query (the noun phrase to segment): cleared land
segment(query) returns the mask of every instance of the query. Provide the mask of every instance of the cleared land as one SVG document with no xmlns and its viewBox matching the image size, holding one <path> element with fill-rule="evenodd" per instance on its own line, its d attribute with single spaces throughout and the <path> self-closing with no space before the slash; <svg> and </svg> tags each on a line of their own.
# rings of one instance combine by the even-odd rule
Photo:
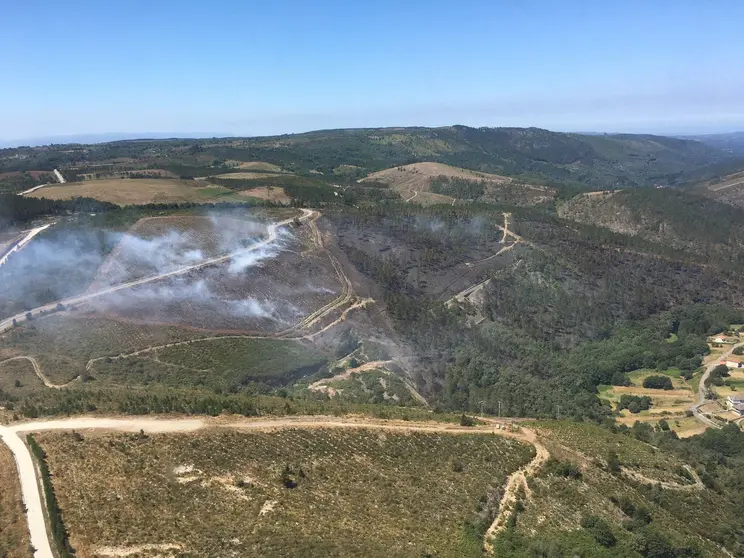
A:
<svg viewBox="0 0 744 558">
<path fill-rule="evenodd" d="M 552 199 L 556 193 L 551 188 L 517 183 L 508 177 L 459 168 L 439 163 L 425 162 L 391 168 L 371 174 L 359 182 L 382 182 L 399 192 L 404 199 L 423 204 L 452 203 L 455 199 L 472 197 L 460 195 L 446 195 L 431 191 L 438 180 L 459 180 L 475 183 L 483 183 L 483 199 L 492 199 L 496 201 L 511 201 L 519 205 L 531 205 Z"/>
<path fill-rule="evenodd" d="M 491 434 L 451 435 L 440 433 L 386 431 L 382 429 L 284 429 L 273 432 L 200 431 L 194 434 L 129 435 L 84 433 L 84 440 L 69 433 L 44 433 L 36 436 L 47 454 L 54 484 L 73 546 L 81 557 L 100 554 L 102 546 L 141 550 L 143 556 L 320 556 L 416 556 L 427 553 L 439 556 L 481 556 L 481 541 L 472 525 L 479 522 L 483 505 L 500 492 L 509 474 L 530 460 L 535 453 L 531 446 Z"/>
<path fill-rule="evenodd" d="M 256 161 L 244 161 L 240 162 L 236 161 L 227 161 L 227 165 L 235 165 L 236 168 L 241 169 L 255 171 L 261 171 L 277 173 L 283 172 L 281 167 L 272 163 Z"/>
<path fill-rule="evenodd" d="M 238 179 L 249 180 L 258 179 L 269 178 L 277 176 L 277 173 L 259 172 L 232 172 L 230 173 L 215 175 L 214 174 L 214 178 L 227 179 Z"/>
<path fill-rule="evenodd" d="M 9 449 L 4 444 L 0 443 L 0 555 L 9 558 L 30 558 L 32 554 L 29 543 L 29 535 L 21 492 L 14 459 Z"/>
<path fill-rule="evenodd" d="M 242 196 L 258 198 L 279 203 L 290 203 L 291 199 L 285 192 L 283 188 L 279 187 L 273 187 L 269 188 L 263 187 L 258 187 L 240 191 L 237 193 Z"/>
<path fill-rule="evenodd" d="M 29 194 L 30 197 L 53 199 L 70 199 L 76 197 L 87 197 L 120 205 L 131 205 L 153 203 L 196 202 L 238 201 L 242 199 L 229 189 L 219 186 L 206 186 L 197 181 L 166 179 L 126 179 L 109 179 L 93 180 L 46 187 Z"/>
</svg>

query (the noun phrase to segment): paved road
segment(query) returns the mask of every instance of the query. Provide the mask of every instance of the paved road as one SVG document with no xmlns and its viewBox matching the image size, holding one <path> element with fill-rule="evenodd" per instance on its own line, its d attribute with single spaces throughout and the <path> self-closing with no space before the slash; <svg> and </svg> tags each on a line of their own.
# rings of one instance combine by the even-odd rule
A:
<svg viewBox="0 0 744 558">
<path fill-rule="evenodd" d="M 53 302 L 33 309 L 8 318 L 0 323 L 0 334 L 14 327 L 14 322 L 19 323 L 27 320 L 27 314 L 35 316 L 40 313 L 54 311 L 60 303 L 65 307 L 75 305 L 122 290 L 180 275 L 228 261 L 237 256 L 254 251 L 274 241 L 277 237 L 277 231 L 281 227 L 290 223 L 295 219 L 287 219 L 283 221 L 269 225 L 267 237 L 255 244 L 247 248 L 222 256 L 203 261 L 198 264 L 180 268 L 169 272 L 151 276 L 115 286 Z M 303 208 L 303 220 L 313 215 L 312 211 Z"/>
<path fill-rule="evenodd" d="M 705 402 L 705 395 L 706 391 L 705 384 L 712 371 L 721 361 L 726 359 L 731 356 L 733 352 L 737 347 L 744 346 L 744 343 L 739 343 L 734 345 L 726 352 L 709 364 L 701 378 L 698 388 L 697 398 L 691 409 L 696 419 L 711 427 L 719 429 L 722 428 L 722 425 L 706 416 L 701 412 L 700 408 Z"/>
<path fill-rule="evenodd" d="M 0 260 L 0 266 L 7 262 L 11 254 L 19 251 L 29 243 L 34 237 L 54 224 L 55 223 L 51 223 L 46 225 L 32 229 L 29 233 L 9 250 Z"/>
</svg>

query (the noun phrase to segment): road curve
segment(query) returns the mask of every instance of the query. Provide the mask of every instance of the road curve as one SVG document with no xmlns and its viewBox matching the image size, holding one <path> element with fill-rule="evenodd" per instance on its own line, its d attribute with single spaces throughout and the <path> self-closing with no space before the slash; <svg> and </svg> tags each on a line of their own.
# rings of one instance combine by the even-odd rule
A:
<svg viewBox="0 0 744 558">
<path fill-rule="evenodd" d="M 184 267 L 165 273 L 140 279 L 84 294 L 53 302 L 16 315 L 8 318 L 0 323 L 0 333 L 10 330 L 16 324 L 27 320 L 27 314 L 36 315 L 43 312 L 53 312 L 59 305 L 68 306 L 82 303 L 98 297 L 152 282 L 184 274 L 207 267 L 228 261 L 237 256 L 254 251 L 274 241 L 277 237 L 277 230 L 295 220 L 292 218 L 269 225 L 267 237 L 247 248 L 218 257 L 206 260 L 194 265 Z M 313 211 L 306 209 L 302 209 L 303 214 L 300 218 L 304 220 L 314 215 Z"/>
<path fill-rule="evenodd" d="M 710 374 L 715 367 L 719 365 L 720 361 L 726 359 L 731 356 L 734 350 L 739 347 L 744 346 L 744 343 L 739 343 L 734 345 L 726 352 L 709 364 L 702 376 L 698 385 L 697 398 L 691 409 L 696 419 L 709 426 L 717 429 L 721 429 L 722 425 L 706 416 L 701 412 L 700 408 L 705 402 L 706 387 L 705 386 Z"/>
<path fill-rule="evenodd" d="M 44 375 L 42 370 L 35 358 L 28 356 L 17 356 L 1 361 L 0 360 L 0 365 L 6 362 L 21 360 L 26 360 L 32 365 L 37 376 L 47 388 L 61 389 L 69 386 L 74 380 L 65 384 L 55 384 L 52 382 Z"/>
<path fill-rule="evenodd" d="M 5 264 L 8 260 L 11 254 L 19 251 L 25 247 L 34 237 L 54 224 L 55 223 L 49 223 L 49 224 L 39 227 L 33 229 L 22 239 L 17 243 L 0 258 L 0 265 Z"/>
<path fill-rule="evenodd" d="M 500 435 L 536 445 L 539 456 L 543 450 L 535 442 L 532 432 L 518 433 L 500 429 L 491 424 L 472 427 L 464 427 L 454 424 L 430 422 L 386 421 L 375 419 L 315 416 L 307 417 L 286 417 L 267 419 L 246 419 L 229 422 L 222 420 L 183 418 L 162 419 L 145 417 L 113 418 L 85 416 L 64 419 L 36 421 L 14 424 L 10 426 L 0 426 L 0 437 L 13 453 L 18 468 L 24 505 L 27 511 L 31 545 L 35 549 L 34 558 L 54 558 L 46 527 L 40 487 L 36 476 L 37 472 L 29 449 L 21 438 L 24 433 L 44 431 L 99 429 L 129 432 L 143 431 L 147 433 L 192 432 L 208 427 L 228 428 L 244 430 L 267 431 L 290 428 L 363 428 L 380 429 L 404 432 L 432 432 L 467 435 L 489 433 Z M 506 486 L 512 486 L 523 479 L 527 469 L 522 468 L 510 476 Z"/>
</svg>

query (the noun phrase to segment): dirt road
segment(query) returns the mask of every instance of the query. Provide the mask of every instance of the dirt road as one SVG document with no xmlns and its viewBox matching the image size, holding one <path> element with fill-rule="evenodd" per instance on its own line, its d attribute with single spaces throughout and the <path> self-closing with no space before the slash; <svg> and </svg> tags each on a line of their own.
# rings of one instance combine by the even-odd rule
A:
<svg viewBox="0 0 744 558">
<path fill-rule="evenodd" d="M 0 365 L 6 362 L 22 360 L 25 360 L 31 363 L 37 376 L 43 383 L 46 387 L 56 389 L 61 389 L 69 386 L 73 382 L 69 382 L 65 384 L 55 384 L 48 379 L 44 374 L 39 364 L 34 357 L 27 356 L 17 356 L 1 361 L 0 360 Z"/>
<path fill-rule="evenodd" d="M 530 474 L 542 464 L 544 448 L 536 440 L 534 433 L 526 429 L 522 432 L 512 432 L 500 429 L 491 424 L 472 427 L 464 427 L 453 424 L 431 422 L 385 421 L 368 418 L 345 418 L 318 416 L 306 417 L 288 417 L 227 422 L 223 419 L 174 418 L 170 419 L 148 418 L 110 418 L 86 416 L 66 419 L 35 421 L 0 427 L 0 436 L 13 453 L 19 473 L 24 504 L 26 508 L 31 544 L 35 549 L 34 558 L 54 558 L 46 528 L 40 487 L 36 476 L 37 472 L 29 449 L 22 440 L 22 434 L 39 431 L 101 429 L 114 431 L 155 433 L 192 432 L 209 427 L 261 431 L 269 431 L 288 428 L 353 428 L 380 429 L 404 432 L 428 432 L 466 435 L 492 433 L 534 444 L 538 455 L 526 466 L 510 476 L 497 520 L 504 523 L 511 512 L 506 508 L 512 493 L 515 499 L 517 488 L 525 483 L 526 475 Z M 498 531 L 489 529 L 493 535 Z"/>
<path fill-rule="evenodd" d="M 181 275 L 207 267 L 226 262 L 237 256 L 254 251 L 274 241 L 277 237 L 277 233 L 280 228 L 294 222 L 294 217 L 269 225 L 267 234 L 265 238 L 249 247 L 226 255 L 206 260 L 194 265 L 184 267 L 168 272 L 117 285 L 93 292 L 84 294 L 53 302 L 6 319 L 0 323 L 0 333 L 11 329 L 17 323 L 25 321 L 28 315 L 36 315 L 40 313 L 54 311 L 60 304 L 66 307 L 86 302 L 92 299 L 126 289 L 172 277 Z M 313 216 L 314 212 L 306 209 L 302 209 L 303 214 L 301 219 L 305 220 Z"/>
<path fill-rule="evenodd" d="M 700 408 L 705 402 L 706 389 L 705 385 L 712 371 L 720 362 L 725 360 L 732 355 L 733 351 L 738 347 L 744 346 L 743 342 L 732 346 L 730 350 L 726 352 L 709 364 L 699 382 L 696 400 L 691 409 L 696 419 L 707 425 L 717 429 L 721 429 L 722 425 L 703 414 Z"/>
<path fill-rule="evenodd" d="M 538 441 L 534 431 L 527 429 L 523 429 L 524 439 L 535 446 L 536 454 L 532 461 L 508 477 L 506 488 L 500 501 L 498 514 L 484 536 L 483 546 L 488 554 L 494 554 L 494 549 L 491 540 L 506 527 L 509 519 L 513 513 L 520 487 L 524 487 L 528 499 L 531 495 L 531 491 L 527 483 L 527 478 L 534 475 L 550 457 L 548 450 Z"/>
<path fill-rule="evenodd" d="M 46 225 L 32 229 L 26 236 L 17 243 L 4 255 L 0 259 L 0 266 L 4 265 L 12 254 L 21 250 L 37 235 L 53 225 L 55 223 L 51 223 Z"/>
</svg>

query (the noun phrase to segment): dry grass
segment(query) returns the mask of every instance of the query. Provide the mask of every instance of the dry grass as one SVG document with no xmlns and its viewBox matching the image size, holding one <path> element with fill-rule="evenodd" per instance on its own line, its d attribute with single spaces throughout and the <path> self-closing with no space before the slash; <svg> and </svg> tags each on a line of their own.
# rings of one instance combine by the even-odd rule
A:
<svg viewBox="0 0 744 558">
<path fill-rule="evenodd" d="M 11 558 L 26 558 L 32 556 L 26 519 L 15 462 L 11 452 L 4 444 L 0 444 L 0 556 Z"/>
<path fill-rule="evenodd" d="M 263 172 L 232 172 L 223 174 L 213 175 L 214 178 L 227 179 L 247 179 L 249 180 L 275 177 L 277 174 L 275 173 Z"/>
<path fill-rule="evenodd" d="M 101 179 L 46 187 L 29 194 L 30 197 L 53 199 L 70 199 L 74 197 L 87 197 L 122 205 L 129 205 L 153 203 L 233 201 L 242 199 L 227 188 L 216 186 L 204 186 L 200 181 L 193 181 L 169 179 Z"/>
<path fill-rule="evenodd" d="M 252 197 L 279 203 L 290 203 L 291 199 L 285 192 L 283 188 L 279 187 L 273 187 L 270 189 L 263 187 L 259 187 L 237 192 L 241 196 Z"/>
<path fill-rule="evenodd" d="M 192 434 L 138 436 L 118 434 L 85 434 L 85 441 L 77 441 L 72 434 L 46 433 L 36 437 L 47 453 L 56 492 L 79 557 L 93 556 L 97 547 L 108 546 L 128 548 L 144 545 L 171 545 L 180 547 L 179 556 L 362 556 L 411 557 L 427 552 L 441 557 L 481 556 L 480 540 L 465 529 L 465 523 L 475 518 L 479 497 L 503 485 L 508 475 L 533 456 L 533 447 L 489 434 L 456 435 L 343 429 L 286 429 L 273 432 L 242 432 L 214 429 Z M 288 478 L 298 486 L 288 489 L 282 481 L 282 472 L 289 467 Z M 459 473 L 452 464 L 456 458 L 462 467 Z M 150 550 L 140 556 L 154 556 Z"/>
<path fill-rule="evenodd" d="M 227 164 L 235 165 L 236 168 L 240 169 L 256 171 L 262 171 L 278 173 L 283 172 L 282 168 L 277 165 L 270 163 L 266 162 L 254 161 L 249 162 L 227 161 Z"/>
</svg>

